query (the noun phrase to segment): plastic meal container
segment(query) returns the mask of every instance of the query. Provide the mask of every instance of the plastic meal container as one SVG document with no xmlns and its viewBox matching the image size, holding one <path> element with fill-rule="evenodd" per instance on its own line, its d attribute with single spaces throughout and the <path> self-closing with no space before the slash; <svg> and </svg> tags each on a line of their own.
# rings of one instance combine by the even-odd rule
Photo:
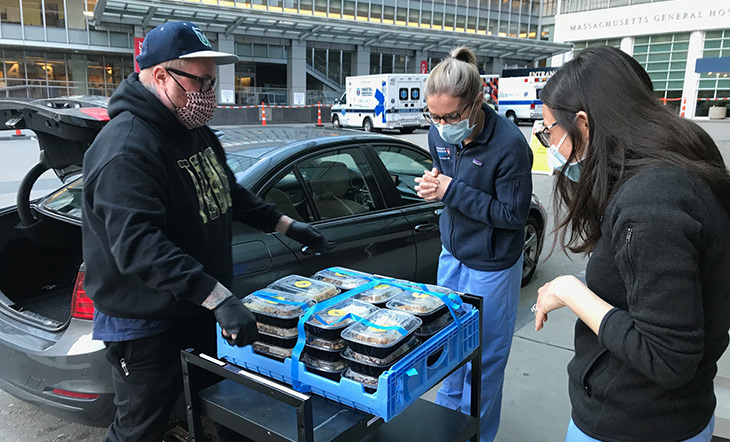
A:
<svg viewBox="0 0 730 442">
<path fill-rule="evenodd" d="M 335 361 L 330 361 L 318 359 L 307 353 L 303 353 L 300 358 L 300 360 L 304 365 L 308 372 L 336 381 L 340 381 L 343 370 L 347 368 L 348 364 L 346 360 L 342 359 Z"/>
<path fill-rule="evenodd" d="M 379 358 L 385 358 L 399 348 L 399 344 L 407 342 L 422 323 L 421 319 L 408 313 L 393 310 L 379 309 L 364 319 L 375 326 L 367 325 L 363 322 L 358 322 L 351 325 L 342 332 L 342 336 L 354 352 Z M 380 328 L 376 326 L 390 327 L 395 326 L 405 329 L 406 335 L 401 334 L 401 330 Z"/>
<path fill-rule="evenodd" d="M 312 278 L 321 281 L 335 285 L 340 290 L 345 291 L 353 289 L 368 283 L 369 279 L 348 274 L 337 272 L 338 268 L 332 268 L 319 271 L 312 276 Z M 342 270 L 346 271 L 349 273 L 360 274 L 364 276 L 369 276 L 369 275 L 343 268 Z"/>
<path fill-rule="evenodd" d="M 352 368 L 348 368 L 343 372 L 342 376 L 349 379 L 362 384 L 365 392 L 371 394 L 376 392 L 378 384 L 378 377 L 369 376 L 364 374 L 353 371 Z"/>
<path fill-rule="evenodd" d="M 266 334 L 283 338 L 290 338 L 298 336 L 298 330 L 296 327 L 292 328 L 284 328 L 275 326 L 268 324 L 257 322 L 257 328 L 260 333 L 264 333 Z"/>
<path fill-rule="evenodd" d="M 325 309 L 314 312 L 304 325 L 305 329 L 311 335 L 331 340 L 340 338 L 340 332 L 355 321 L 356 319 L 346 315 L 353 315 L 364 318 L 379 309 L 372 304 L 356 300 L 351 298 L 348 298 Z"/>
<path fill-rule="evenodd" d="M 454 320 L 452 315 L 450 311 L 446 311 L 429 322 L 424 324 L 416 330 L 416 336 L 423 338 L 424 337 L 429 338 L 441 330 L 449 324 Z"/>
<path fill-rule="evenodd" d="M 335 361 L 341 359 L 341 351 L 347 347 L 344 339 L 328 340 L 316 337 L 308 334 L 305 347 L 305 351 L 315 358 L 328 361 Z"/>
<path fill-rule="evenodd" d="M 252 344 L 253 351 L 264 356 L 283 362 L 287 358 L 291 357 L 293 348 L 284 348 L 269 344 L 264 342 L 257 341 Z"/>
<path fill-rule="evenodd" d="M 399 288 L 386 283 L 382 283 L 375 286 L 353 296 L 352 298 L 371 303 L 379 307 L 383 307 L 388 301 L 404 292 L 403 290 Z"/>
<path fill-rule="evenodd" d="M 293 348 L 297 342 L 297 336 L 289 337 L 284 337 L 276 335 L 269 334 L 259 330 L 259 342 L 269 344 L 278 347 L 289 349 Z"/>
<path fill-rule="evenodd" d="M 321 302 L 331 298 L 339 294 L 339 290 L 334 285 L 313 279 L 303 277 L 296 275 L 291 275 L 280 279 L 270 284 L 268 288 L 284 292 L 293 293 L 303 296 L 317 302 Z"/>
<path fill-rule="evenodd" d="M 407 312 L 415 315 L 422 319 L 423 323 L 428 323 L 437 318 L 442 313 L 446 306 L 442 300 L 436 296 L 424 293 L 406 291 L 395 297 L 386 303 L 386 308 Z"/>
<path fill-rule="evenodd" d="M 258 322 L 287 329 L 296 328 L 298 320 L 308 308 L 315 304 L 314 300 L 296 294 L 279 291 L 272 289 L 258 290 L 243 298 L 242 302 L 254 315 Z"/>
<path fill-rule="evenodd" d="M 415 337 L 395 351 L 387 357 L 382 359 L 356 353 L 350 347 L 342 352 L 342 357 L 350 362 L 349 364 L 353 371 L 365 375 L 377 377 L 385 371 L 389 370 L 394 364 L 409 352 L 418 346 L 421 340 Z"/>
</svg>

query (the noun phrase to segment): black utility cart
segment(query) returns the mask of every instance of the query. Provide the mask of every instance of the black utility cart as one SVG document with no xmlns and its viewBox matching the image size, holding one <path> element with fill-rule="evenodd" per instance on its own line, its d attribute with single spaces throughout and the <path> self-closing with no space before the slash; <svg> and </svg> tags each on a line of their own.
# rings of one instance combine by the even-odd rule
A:
<svg viewBox="0 0 730 442">
<path fill-rule="evenodd" d="M 467 440 L 478 442 L 481 381 L 481 341 L 477 348 L 463 360 L 459 367 L 471 361 L 471 415 L 466 415 L 421 399 L 417 400 L 403 412 L 386 423 L 381 418 L 316 395 L 301 393 L 284 384 L 212 356 L 199 353 L 192 349 L 181 352 L 186 408 L 191 442 L 202 442 L 201 416 L 206 416 L 215 422 L 258 442 L 298 441 L 305 442 L 345 441 L 350 442 L 463 442 Z M 463 294 L 463 301 L 479 309 L 481 317 L 481 298 Z M 220 380 L 210 386 L 211 376 Z"/>
</svg>

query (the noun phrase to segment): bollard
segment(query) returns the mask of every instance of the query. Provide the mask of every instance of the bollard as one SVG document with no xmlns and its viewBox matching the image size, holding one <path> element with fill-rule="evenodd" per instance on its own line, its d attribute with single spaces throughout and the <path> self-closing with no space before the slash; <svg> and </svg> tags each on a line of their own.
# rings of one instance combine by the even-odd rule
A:
<svg viewBox="0 0 730 442">
<path fill-rule="evenodd" d="M 265 106 L 263 100 L 261 104 L 262 110 L 262 126 L 266 126 L 267 125 L 266 120 Z"/>
<path fill-rule="evenodd" d="M 317 122 L 316 127 L 323 127 L 322 121 L 321 118 L 321 102 L 318 102 L 317 109 Z"/>
</svg>

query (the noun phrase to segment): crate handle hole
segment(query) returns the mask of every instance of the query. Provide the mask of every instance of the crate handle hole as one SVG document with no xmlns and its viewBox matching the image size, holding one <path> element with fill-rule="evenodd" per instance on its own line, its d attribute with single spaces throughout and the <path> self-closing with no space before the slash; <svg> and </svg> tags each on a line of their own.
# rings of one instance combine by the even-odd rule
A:
<svg viewBox="0 0 730 442">
<path fill-rule="evenodd" d="M 430 368 L 435 366 L 442 362 L 442 360 L 446 358 L 446 353 L 444 350 L 444 346 L 441 346 L 433 352 L 427 357 L 427 366 Z"/>
</svg>

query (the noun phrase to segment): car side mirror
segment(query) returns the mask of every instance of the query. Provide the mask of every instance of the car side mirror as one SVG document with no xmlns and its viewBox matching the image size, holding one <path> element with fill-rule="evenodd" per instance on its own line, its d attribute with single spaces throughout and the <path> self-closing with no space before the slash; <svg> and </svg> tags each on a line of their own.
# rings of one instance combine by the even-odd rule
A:
<svg viewBox="0 0 730 442">
<path fill-rule="evenodd" d="M 339 99 L 335 99 L 334 102 L 335 105 L 340 104 L 341 104 L 340 100 Z"/>
</svg>

